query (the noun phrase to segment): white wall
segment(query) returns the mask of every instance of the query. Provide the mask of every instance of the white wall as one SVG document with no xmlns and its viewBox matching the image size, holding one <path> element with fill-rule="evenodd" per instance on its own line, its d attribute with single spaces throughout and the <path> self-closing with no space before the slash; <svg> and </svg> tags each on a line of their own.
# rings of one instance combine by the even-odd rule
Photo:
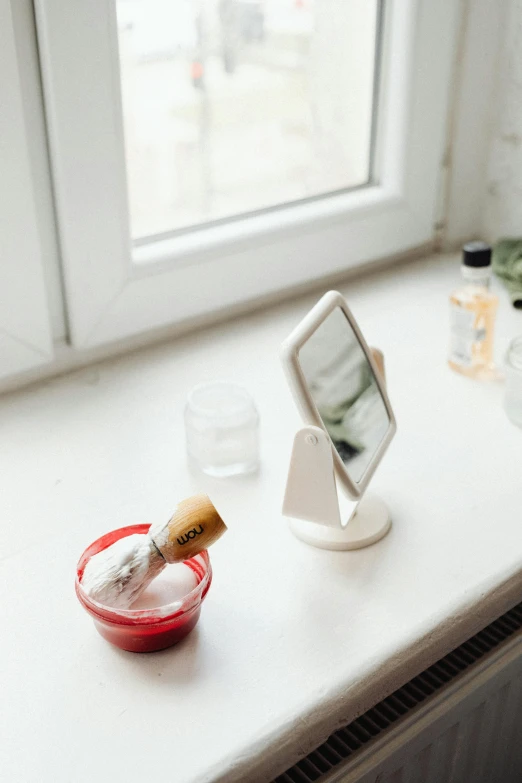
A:
<svg viewBox="0 0 522 783">
<path fill-rule="evenodd" d="M 522 236 L 522 0 L 462 0 L 462 23 L 455 72 L 454 102 L 449 124 L 447 164 L 448 178 L 442 223 L 443 244 L 452 249 L 472 237 L 480 237 L 493 242 L 503 236 Z"/>
<path fill-rule="evenodd" d="M 483 235 L 483 219 L 487 182 L 489 153 L 495 116 L 494 106 L 498 79 L 499 62 L 503 48 L 506 4 L 512 0 L 461 0 L 461 23 L 454 67 L 454 80 L 452 104 L 448 121 L 448 135 L 446 161 L 446 188 L 442 195 L 441 238 L 447 250 L 457 247 L 466 240 Z"/>
<path fill-rule="evenodd" d="M 492 241 L 504 236 L 522 236 L 522 0 L 503 0 L 507 6 L 499 65 L 496 98 L 493 108 L 494 118 L 490 144 L 486 186 L 484 197 L 483 220 L 484 235 Z"/>
</svg>

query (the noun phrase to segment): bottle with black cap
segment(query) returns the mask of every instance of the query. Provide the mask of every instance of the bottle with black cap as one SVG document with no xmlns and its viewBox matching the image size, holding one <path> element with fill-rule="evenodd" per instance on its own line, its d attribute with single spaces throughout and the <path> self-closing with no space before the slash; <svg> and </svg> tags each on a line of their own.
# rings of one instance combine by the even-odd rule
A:
<svg viewBox="0 0 522 783">
<path fill-rule="evenodd" d="M 450 295 L 450 345 L 448 363 L 453 370 L 473 378 L 488 379 L 496 376 L 493 358 L 493 337 L 495 320 L 498 303 L 498 297 L 489 290 L 491 275 L 491 247 L 482 241 L 473 241 L 464 245 L 461 270 L 464 285 Z"/>
</svg>

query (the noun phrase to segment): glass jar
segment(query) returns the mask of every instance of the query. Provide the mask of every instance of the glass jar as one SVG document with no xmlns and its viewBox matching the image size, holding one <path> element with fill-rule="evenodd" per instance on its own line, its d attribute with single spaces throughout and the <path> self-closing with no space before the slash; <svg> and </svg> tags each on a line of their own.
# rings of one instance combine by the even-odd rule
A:
<svg viewBox="0 0 522 783">
<path fill-rule="evenodd" d="M 517 426 L 522 427 L 522 334 L 513 339 L 508 348 L 505 361 L 505 389 L 504 408 L 510 420 Z"/>
<path fill-rule="evenodd" d="M 150 527 L 147 523 L 117 529 L 94 541 L 83 553 L 78 563 L 75 587 L 77 596 L 84 609 L 92 616 L 96 628 L 102 637 L 121 649 L 134 652 L 148 652 L 160 650 L 174 645 L 190 633 L 198 621 L 202 603 L 212 582 L 212 571 L 207 550 L 184 562 L 185 566 L 192 569 L 196 577 L 197 583 L 196 587 L 181 599 L 165 605 L 151 609 L 119 609 L 101 604 L 94 600 L 83 590 L 81 582 L 85 566 L 91 557 L 126 536 L 137 534 L 146 534 Z"/>
<path fill-rule="evenodd" d="M 213 382 L 196 386 L 189 393 L 185 410 L 186 441 L 189 462 L 208 475 L 223 477 L 254 472 L 259 466 L 259 416 L 253 400 L 246 390 L 234 384 L 225 382 Z"/>
</svg>

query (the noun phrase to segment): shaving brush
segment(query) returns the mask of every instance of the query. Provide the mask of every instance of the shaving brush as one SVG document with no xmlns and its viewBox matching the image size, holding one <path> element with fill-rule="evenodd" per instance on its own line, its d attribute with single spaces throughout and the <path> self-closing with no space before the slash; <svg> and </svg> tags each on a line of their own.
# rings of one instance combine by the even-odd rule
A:
<svg viewBox="0 0 522 783">
<path fill-rule="evenodd" d="M 92 557 L 86 564 L 81 582 L 84 591 L 93 599 L 99 603 L 116 608 L 129 608 L 158 574 L 169 564 L 181 562 L 194 556 L 214 543 L 227 529 L 222 519 L 207 495 L 196 495 L 180 502 L 168 523 L 153 524 L 146 535 L 136 534 L 121 539 Z"/>
</svg>

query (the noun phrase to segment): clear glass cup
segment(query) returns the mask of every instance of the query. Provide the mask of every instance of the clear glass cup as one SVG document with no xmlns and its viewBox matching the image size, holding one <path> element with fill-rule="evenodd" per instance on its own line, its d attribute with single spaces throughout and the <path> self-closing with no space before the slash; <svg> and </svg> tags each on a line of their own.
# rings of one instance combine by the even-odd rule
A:
<svg viewBox="0 0 522 783">
<path fill-rule="evenodd" d="M 190 463 L 208 475 L 223 477 L 254 472 L 259 466 L 259 417 L 254 401 L 245 389 L 232 383 L 224 382 L 212 382 L 195 386 L 188 395 L 185 411 L 185 423 L 188 458 Z"/>
<path fill-rule="evenodd" d="M 522 427 L 522 335 L 519 335 L 511 341 L 506 354 L 505 365 L 505 387 L 504 408 L 510 420 L 517 426 Z"/>
</svg>

